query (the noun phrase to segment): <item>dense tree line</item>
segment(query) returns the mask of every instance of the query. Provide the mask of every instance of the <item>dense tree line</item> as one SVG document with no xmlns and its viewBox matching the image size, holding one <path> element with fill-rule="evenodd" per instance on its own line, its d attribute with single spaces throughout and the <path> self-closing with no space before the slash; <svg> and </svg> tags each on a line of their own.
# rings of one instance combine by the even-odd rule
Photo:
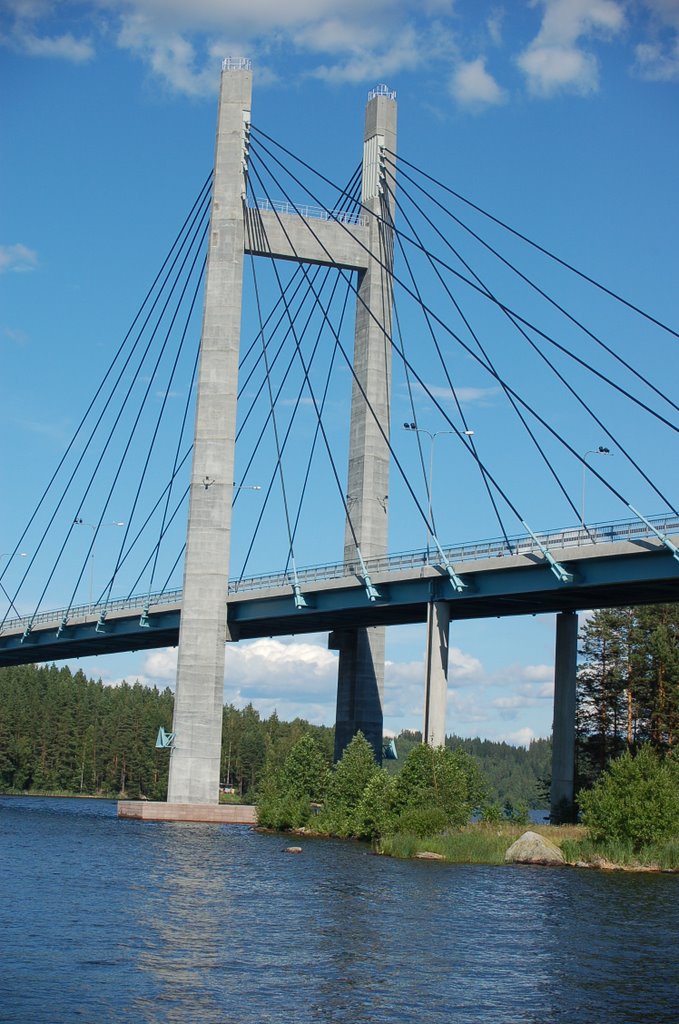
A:
<svg viewBox="0 0 679 1024">
<path fill-rule="evenodd" d="M 172 691 L 145 687 L 138 683 L 110 687 L 64 668 L 28 665 L 0 670 L 0 790 L 5 791 L 65 792 L 165 799 L 170 753 L 154 748 L 158 727 L 171 728 L 174 700 Z M 262 778 L 265 766 L 281 768 L 288 754 L 302 736 L 310 733 L 329 768 L 332 763 L 334 732 L 331 728 L 311 725 L 302 719 L 282 723 L 275 712 L 266 720 L 250 704 L 241 710 L 229 705 L 224 708 L 221 777 L 225 787 L 233 788 L 237 796 L 252 800 Z M 549 774 L 550 740 L 535 740 L 527 750 L 502 743 L 448 736 L 446 744 L 451 750 L 460 749 L 476 758 L 490 782 L 490 799 L 501 804 L 545 806 L 540 782 Z M 405 731 L 395 738 L 400 760 L 385 763 L 391 775 L 398 772 L 411 749 L 421 744 L 421 733 Z"/>
<path fill-rule="evenodd" d="M 590 785 L 613 759 L 626 752 L 633 752 L 646 743 L 659 754 L 672 753 L 679 737 L 679 604 L 658 605 L 596 611 L 580 630 L 580 660 L 577 694 L 578 770 L 580 785 Z"/>
<path fill-rule="evenodd" d="M 87 679 L 81 670 L 73 674 L 68 668 L 25 666 L 0 669 L 0 788 L 5 791 L 33 791 L 116 795 L 120 793 L 162 800 L 167 790 L 167 752 L 154 749 L 159 725 L 171 729 L 173 695 L 168 689 L 162 692 L 134 683 L 112 687 Z"/>
</svg>

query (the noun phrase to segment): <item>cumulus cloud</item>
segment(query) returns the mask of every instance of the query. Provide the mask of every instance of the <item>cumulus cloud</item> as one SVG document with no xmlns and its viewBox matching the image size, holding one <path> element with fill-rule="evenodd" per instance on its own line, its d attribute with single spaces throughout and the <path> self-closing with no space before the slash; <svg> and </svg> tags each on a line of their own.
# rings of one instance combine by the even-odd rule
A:
<svg viewBox="0 0 679 1024">
<path fill-rule="evenodd" d="M 24 272 L 34 270 L 38 264 L 38 257 L 35 251 L 20 243 L 17 243 L 12 245 L 0 246 L 0 273 L 9 271 L 18 272 Z"/>
<path fill-rule="evenodd" d="M 484 58 L 479 57 L 475 60 L 460 63 L 454 71 L 449 83 L 450 92 L 454 99 L 462 106 L 472 109 L 479 109 L 490 106 L 504 103 L 507 98 L 506 92 L 501 88 L 493 77 L 486 69 Z"/>
<path fill-rule="evenodd" d="M 646 0 L 646 6 L 650 16 L 649 37 L 646 41 L 639 43 L 635 48 L 636 69 L 641 76 L 651 81 L 668 81 L 679 80 L 679 3 L 675 0 Z"/>
<path fill-rule="evenodd" d="M 599 65 L 595 55 L 583 48 L 582 41 L 595 37 L 610 38 L 621 31 L 625 23 L 624 5 L 618 0 L 533 0 L 533 6 L 544 7 L 542 24 L 537 35 L 529 45 L 517 58 L 518 65 L 526 77 L 529 93 L 539 97 L 549 97 L 560 92 L 569 92 L 584 95 L 597 91 L 599 82 Z"/>
<path fill-rule="evenodd" d="M 42 33 L 36 29 L 39 22 L 49 22 L 53 14 L 52 5 L 41 0 L 6 0 L 5 6 L 8 22 L 6 29 L 0 32 L 0 44 L 6 47 L 33 57 L 65 60 L 74 63 L 82 63 L 90 61 L 95 55 L 94 44 L 89 36 L 78 36 L 70 32 L 49 33 L 46 28 Z"/>
<path fill-rule="evenodd" d="M 353 82 L 377 83 L 380 79 L 425 65 L 449 50 L 451 35 L 443 20 L 452 13 L 453 0 L 428 0 L 416 9 L 403 0 L 317 0 L 313 5 L 307 0 L 256 0 L 194 0 L 189 4 L 182 0 L 92 0 L 84 6 L 83 20 L 90 16 L 93 27 L 115 39 L 118 46 L 139 58 L 170 90 L 194 97 L 212 94 L 216 90 L 218 61 L 223 56 L 250 56 L 256 61 L 258 85 L 280 81 L 274 67 L 277 56 L 284 53 L 288 69 L 291 55 L 304 58 L 305 68 L 297 72 L 334 83 Z M 57 56 L 74 61 L 87 61 L 95 54 L 92 39 L 75 31 L 53 34 L 49 30 L 56 8 L 45 0 L 9 0 L 10 27 L 0 40 L 32 56 Z M 70 9 L 60 4 L 60 29 Z"/>
</svg>

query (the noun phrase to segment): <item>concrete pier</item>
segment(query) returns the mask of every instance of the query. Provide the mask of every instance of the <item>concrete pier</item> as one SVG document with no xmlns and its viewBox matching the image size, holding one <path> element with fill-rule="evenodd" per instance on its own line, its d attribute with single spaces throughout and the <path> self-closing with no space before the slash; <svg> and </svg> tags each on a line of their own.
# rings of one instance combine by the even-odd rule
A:
<svg viewBox="0 0 679 1024">
<path fill-rule="evenodd" d="M 445 746 L 445 740 L 449 638 L 450 608 L 448 601 L 431 601 L 428 606 L 427 616 L 425 667 L 425 690 L 422 741 L 433 747 Z"/>
<path fill-rule="evenodd" d="M 551 793 L 550 791 L 551 819 L 554 823 L 572 820 L 574 807 L 575 731 L 578 625 L 578 614 L 569 611 L 560 613 L 556 618 L 555 675 Z"/>
<path fill-rule="evenodd" d="M 256 808 L 251 805 L 221 804 L 193 804 L 147 801 L 129 801 L 119 800 L 117 807 L 117 815 L 121 818 L 149 821 L 198 822 L 222 824 L 257 824 Z"/>
</svg>

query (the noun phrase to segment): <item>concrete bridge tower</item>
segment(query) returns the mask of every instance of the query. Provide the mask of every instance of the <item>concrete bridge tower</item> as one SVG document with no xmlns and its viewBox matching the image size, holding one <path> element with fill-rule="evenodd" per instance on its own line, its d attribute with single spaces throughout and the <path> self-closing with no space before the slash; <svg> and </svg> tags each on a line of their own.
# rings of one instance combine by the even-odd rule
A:
<svg viewBox="0 0 679 1024">
<path fill-rule="evenodd" d="M 318 219 L 311 228 L 301 216 L 247 208 L 246 185 L 252 80 L 249 60 L 224 60 L 221 78 L 204 311 L 202 331 L 173 730 L 175 735 L 170 765 L 168 802 L 176 804 L 217 804 L 219 794 L 225 643 L 238 637 L 228 635 L 227 606 L 244 254 L 340 267 L 358 272 L 359 295 L 356 313 L 355 370 L 360 385 L 353 386 L 347 507 L 353 528 L 347 527 L 345 559 L 355 565 L 359 549 L 363 559 L 387 552 L 388 443 L 389 419 L 391 368 L 390 348 L 392 285 L 389 270 L 393 248 L 390 228 L 366 214 L 362 223 L 353 225 Z M 384 631 L 361 629 L 339 636 L 338 753 L 359 728 L 381 752 Z M 366 113 L 363 171 L 363 203 L 388 222 L 394 211 L 383 188 L 383 148 L 396 149 L 396 98 L 383 86 L 370 95 Z"/>
</svg>

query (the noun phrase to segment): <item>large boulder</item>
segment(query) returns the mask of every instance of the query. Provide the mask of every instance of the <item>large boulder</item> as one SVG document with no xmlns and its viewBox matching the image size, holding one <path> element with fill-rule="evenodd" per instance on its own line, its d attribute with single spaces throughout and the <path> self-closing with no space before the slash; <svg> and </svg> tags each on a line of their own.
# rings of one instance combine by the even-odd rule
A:
<svg viewBox="0 0 679 1024">
<path fill-rule="evenodd" d="M 564 857 L 559 847 L 541 835 L 532 831 L 527 831 L 516 840 L 505 853 L 505 862 L 547 865 L 557 865 L 565 863 Z"/>
</svg>

